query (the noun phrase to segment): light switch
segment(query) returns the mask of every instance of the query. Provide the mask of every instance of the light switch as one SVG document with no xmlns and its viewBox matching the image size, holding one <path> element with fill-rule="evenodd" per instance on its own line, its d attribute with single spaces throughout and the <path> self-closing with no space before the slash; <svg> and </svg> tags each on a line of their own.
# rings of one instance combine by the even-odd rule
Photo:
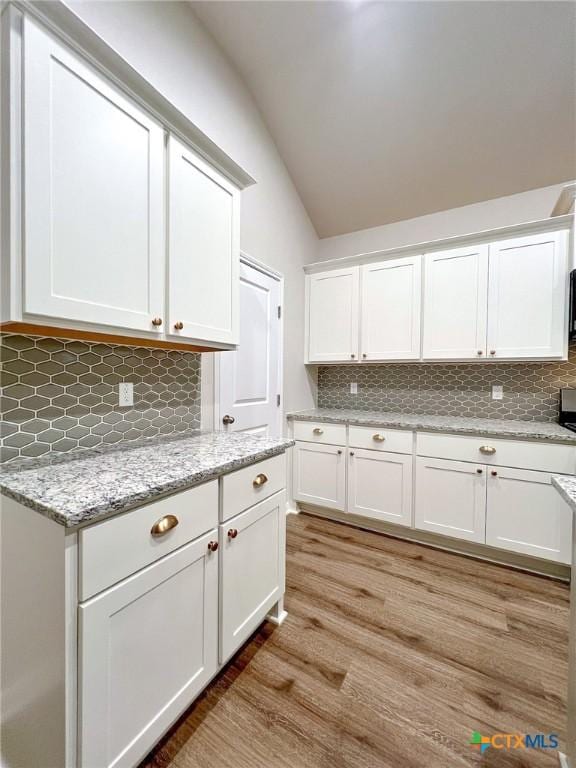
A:
<svg viewBox="0 0 576 768">
<path fill-rule="evenodd" d="M 353 394 L 357 394 L 358 392 L 358 385 L 356 382 L 352 382 L 351 384 L 350 382 L 350 393 Z"/>
<path fill-rule="evenodd" d="M 501 385 L 492 385 L 492 399 L 495 400 L 502 400 L 503 398 L 503 386 Z"/>
<path fill-rule="evenodd" d="M 133 383 L 127 382 L 123 382 L 119 384 L 119 407 L 128 407 L 133 406 L 134 402 L 133 389 Z"/>
</svg>

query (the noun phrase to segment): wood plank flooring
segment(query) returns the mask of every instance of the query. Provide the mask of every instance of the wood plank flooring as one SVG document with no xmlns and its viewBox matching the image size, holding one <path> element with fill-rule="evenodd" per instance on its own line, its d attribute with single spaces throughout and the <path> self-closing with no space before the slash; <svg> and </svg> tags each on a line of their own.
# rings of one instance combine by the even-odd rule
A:
<svg viewBox="0 0 576 768">
<path fill-rule="evenodd" d="M 543 768 L 559 764 L 554 750 L 486 750 L 482 755 L 468 743 L 474 730 L 483 734 L 539 732 L 565 734 L 565 693 L 567 674 L 568 586 L 554 581 L 304 515 L 288 517 L 286 621 L 280 628 L 264 625 L 148 757 L 140 768 L 461 768 L 474 765 L 495 768 Z"/>
</svg>

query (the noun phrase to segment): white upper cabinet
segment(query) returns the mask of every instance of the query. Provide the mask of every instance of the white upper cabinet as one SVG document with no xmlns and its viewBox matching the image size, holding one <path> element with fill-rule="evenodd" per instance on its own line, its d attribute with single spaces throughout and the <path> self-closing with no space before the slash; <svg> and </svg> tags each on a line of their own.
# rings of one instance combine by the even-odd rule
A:
<svg viewBox="0 0 576 768">
<path fill-rule="evenodd" d="M 425 259 L 424 290 L 423 359 L 482 359 L 486 354 L 487 285 L 488 281 L 488 245 L 457 248 L 446 251 L 426 254 Z"/>
<path fill-rule="evenodd" d="M 240 197 L 239 190 L 189 148 L 171 136 L 169 146 L 170 169 L 169 220 L 169 323 L 168 332 L 182 337 L 229 344 L 238 344 L 239 260 L 239 221 Z"/>
<path fill-rule="evenodd" d="M 24 269 L 23 314 L 158 333 L 163 329 L 151 320 L 162 317 L 164 296 L 163 128 L 96 71 L 27 18 L 24 22 Z"/>
<path fill-rule="evenodd" d="M 359 267 L 346 268 L 308 275 L 306 279 L 307 290 L 308 362 L 337 362 L 358 360 L 359 275 Z"/>
<path fill-rule="evenodd" d="M 567 333 L 566 305 L 568 284 L 567 261 L 567 231 L 539 234 L 497 242 L 490 245 L 489 295 L 488 308 L 488 356 L 498 358 L 561 358 L 566 355 Z"/>
<path fill-rule="evenodd" d="M 420 355 L 421 256 L 415 256 L 361 266 L 361 360 L 418 359 Z"/>
</svg>

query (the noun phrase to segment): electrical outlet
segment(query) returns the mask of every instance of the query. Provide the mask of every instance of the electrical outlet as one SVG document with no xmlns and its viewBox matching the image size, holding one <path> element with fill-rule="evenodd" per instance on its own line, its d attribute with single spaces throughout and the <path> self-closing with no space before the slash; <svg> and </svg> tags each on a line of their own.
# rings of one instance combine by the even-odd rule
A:
<svg viewBox="0 0 576 768">
<path fill-rule="evenodd" d="M 133 383 L 125 382 L 119 383 L 119 407 L 128 407 L 133 406 L 134 402 L 133 389 Z"/>
<path fill-rule="evenodd" d="M 492 385 L 492 399 L 495 400 L 502 400 L 503 398 L 503 386 L 501 385 Z"/>
<path fill-rule="evenodd" d="M 357 394 L 358 392 L 358 384 L 355 382 L 351 383 L 350 384 L 350 393 L 353 394 Z"/>
</svg>

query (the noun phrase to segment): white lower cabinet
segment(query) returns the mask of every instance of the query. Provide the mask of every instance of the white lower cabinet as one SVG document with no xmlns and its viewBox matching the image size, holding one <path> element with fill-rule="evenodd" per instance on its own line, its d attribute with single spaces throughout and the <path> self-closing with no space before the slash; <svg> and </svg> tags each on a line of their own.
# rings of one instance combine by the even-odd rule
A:
<svg viewBox="0 0 576 768">
<path fill-rule="evenodd" d="M 295 500 L 344 511 L 346 503 L 346 472 L 345 449 L 337 446 L 301 442 L 297 442 L 293 452 L 294 482 L 293 493 Z"/>
<path fill-rule="evenodd" d="M 371 450 L 356 449 L 349 451 L 348 474 L 348 502 L 347 511 L 354 514 L 410 527 L 412 521 L 412 455 L 407 455 Z"/>
<path fill-rule="evenodd" d="M 572 521 L 572 511 L 551 483 L 551 477 L 549 473 L 491 466 L 489 470 L 487 497 L 486 544 L 524 554 L 565 563 L 571 563 Z"/>
<path fill-rule="evenodd" d="M 218 552 L 209 550 L 209 543 L 217 541 L 217 531 L 213 530 L 79 606 L 79 683 L 80 765 L 84 768 L 127 768 L 136 765 L 174 720 L 198 694 L 217 670 L 218 606 Z"/>
<path fill-rule="evenodd" d="M 285 580 L 284 554 L 285 546 L 285 494 L 283 490 L 219 526 L 221 570 L 220 585 L 220 660 L 223 664 L 258 626 L 262 618 L 283 595 Z"/>
<path fill-rule="evenodd" d="M 416 484 L 415 527 L 424 530 L 474 542 L 484 543 L 485 537 L 486 483 L 486 471 L 483 466 L 470 463 L 439 459 L 416 457 Z"/>
</svg>

